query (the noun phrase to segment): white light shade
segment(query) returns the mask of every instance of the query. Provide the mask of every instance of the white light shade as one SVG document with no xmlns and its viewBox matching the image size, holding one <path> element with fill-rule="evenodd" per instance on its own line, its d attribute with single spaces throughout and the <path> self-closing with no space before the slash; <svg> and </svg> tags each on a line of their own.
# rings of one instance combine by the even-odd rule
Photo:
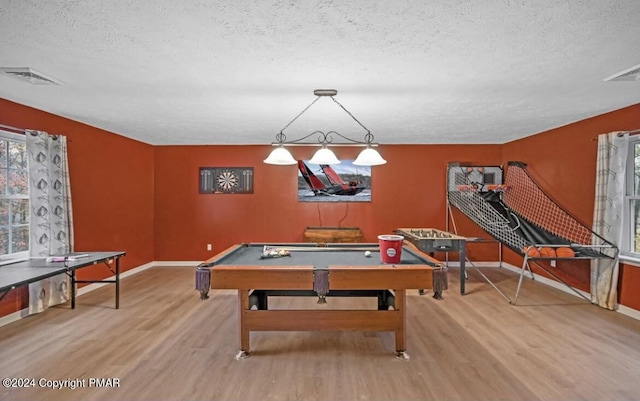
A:
<svg viewBox="0 0 640 401">
<path fill-rule="evenodd" d="M 317 151 L 309 161 L 309 163 L 314 164 L 341 164 L 340 160 L 338 160 L 336 156 L 332 151 L 325 147 L 323 147 Z"/>
<path fill-rule="evenodd" d="M 263 162 L 267 164 L 278 165 L 293 165 L 298 163 L 293 157 L 290 152 L 280 145 L 279 147 L 275 148 Z"/>
<path fill-rule="evenodd" d="M 353 163 L 354 165 L 369 166 L 381 165 L 387 163 L 376 150 L 368 147 L 361 152 Z"/>
</svg>

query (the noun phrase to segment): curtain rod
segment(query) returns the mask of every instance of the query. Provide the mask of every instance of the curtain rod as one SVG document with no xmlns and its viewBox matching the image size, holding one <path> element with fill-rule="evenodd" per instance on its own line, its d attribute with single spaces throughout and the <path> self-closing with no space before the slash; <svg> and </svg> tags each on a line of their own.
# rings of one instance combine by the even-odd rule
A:
<svg viewBox="0 0 640 401">
<path fill-rule="evenodd" d="M 625 134 L 629 134 L 629 136 L 639 135 L 640 133 L 640 129 L 635 129 L 637 130 L 627 131 L 618 132 L 617 137 L 621 137 L 625 135 Z M 596 138 L 592 138 L 591 141 L 596 141 L 598 140 L 597 136 Z"/>
<path fill-rule="evenodd" d="M 0 124 L 0 129 L 15 131 L 19 133 L 26 134 L 28 130 L 20 128 L 10 126 L 2 124 Z M 51 134 L 47 133 L 47 135 L 49 135 L 55 140 L 57 139 L 59 135 L 57 134 Z M 37 135 L 33 132 L 39 132 L 35 130 L 31 132 L 32 137 Z M 72 140 L 68 140 L 69 143 Z"/>
<path fill-rule="evenodd" d="M 18 128 L 2 124 L 0 124 L 0 128 L 2 129 L 6 129 L 19 132 L 22 133 L 26 133 L 26 130 L 21 128 Z"/>
</svg>

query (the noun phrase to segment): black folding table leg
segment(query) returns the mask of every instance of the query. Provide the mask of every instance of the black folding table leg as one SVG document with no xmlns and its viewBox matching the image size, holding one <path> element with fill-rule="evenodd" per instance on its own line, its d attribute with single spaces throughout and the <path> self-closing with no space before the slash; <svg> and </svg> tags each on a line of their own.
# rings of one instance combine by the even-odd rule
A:
<svg viewBox="0 0 640 401">
<path fill-rule="evenodd" d="M 71 275 L 71 308 L 75 310 L 76 290 L 76 285 L 77 287 L 76 280 L 76 272 L 75 270 L 71 270 L 70 277 Z"/>
<path fill-rule="evenodd" d="M 115 284 L 116 288 L 115 293 L 116 291 L 115 305 L 115 309 L 119 309 L 120 286 L 120 257 L 116 257 L 115 259 L 116 263 L 116 273 Z"/>
</svg>

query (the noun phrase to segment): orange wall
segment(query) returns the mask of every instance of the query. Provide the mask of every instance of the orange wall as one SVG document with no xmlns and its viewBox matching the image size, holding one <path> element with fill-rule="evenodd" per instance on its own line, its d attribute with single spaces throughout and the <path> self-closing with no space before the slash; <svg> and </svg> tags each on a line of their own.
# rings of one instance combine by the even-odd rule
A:
<svg viewBox="0 0 640 401">
<path fill-rule="evenodd" d="M 69 152 L 77 250 L 125 250 L 128 256 L 123 259 L 123 271 L 156 260 L 203 260 L 237 242 L 256 241 L 301 241 L 306 226 L 358 226 L 364 231 L 365 241 L 376 241 L 376 236 L 402 226 L 446 228 L 445 186 L 447 162 L 456 161 L 485 165 L 499 165 L 511 160 L 524 161 L 546 191 L 580 219 L 589 224 L 592 218 L 596 141 L 597 135 L 608 131 L 637 129 L 640 125 L 640 105 L 605 114 L 503 145 L 381 145 L 380 151 L 388 161 L 387 165 L 372 167 L 372 203 L 301 203 L 297 201 L 296 166 L 271 166 L 261 163 L 272 147 L 265 146 L 152 146 L 58 116 L 0 99 L 0 123 L 16 127 L 37 129 L 67 135 L 70 141 Z M 198 190 L 198 168 L 230 166 L 255 168 L 254 195 L 199 195 Z M 620 298 L 622 304 L 640 310 L 640 268 L 623 264 L 621 271 Z M 588 289 L 588 266 L 567 267 L 560 264 L 558 269 L 569 282 L 581 289 Z M 0 316 L 25 307 L 26 292 L 14 290 L 0 305 Z M 497 260 L 497 249 L 494 245 L 469 245 L 469 255 L 472 260 Z M 487 236 L 484 232 L 454 210 L 458 233 L 469 236 Z M 80 279 L 107 277 L 111 273 L 97 266 L 79 271 Z M 335 149 L 339 157 L 355 159 L 358 149 Z M 518 267 L 523 260 L 506 249 L 504 259 Z M 296 157 L 309 159 L 312 149 L 293 148 Z M 213 251 L 206 251 L 206 243 L 213 243 Z"/>
<path fill-rule="evenodd" d="M 588 226 L 592 226 L 595 189 L 595 179 L 597 140 L 598 134 L 616 131 L 634 130 L 640 128 L 640 104 L 632 106 L 584 120 L 503 145 L 503 163 L 510 161 L 522 161 L 528 164 L 527 170 L 550 196 Z M 619 299 L 621 304 L 640 311 L 640 268 L 624 264 L 621 269 L 620 290 Z M 574 286 L 588 292 L 590 279 L 589 264 L 584 262 L 576 268 L 577 262 L 559 262 L 556 272 Z M 523 260 L 508 250 L 504 253 L 506 262 L 520 266 Z"/>
<path fill-rule="evenodd" d="M 297 166 L 271 166 L 261 162 L 271 150 L 272 146 L 161 146 L 155 148 L 155 260 L 204 260 L 237 242 L 255 242 L 302 241 L 306 226 L 356 226 L 362 228 L 365 242 L 377 242 L 377 234 L 390 233 L 398 227 L 426 227 L 445 228 L 445 187 L 447 162 L 460 160 L 495 165 L 501 161 L 501 145 L 382 145 L 379 150 L 389 163 L 372 168 L 372 203 L 300 203 L 297 199 Z M 212 194 L 202 195 L 198 193 L 199 167 L 254 167 L 254 194 Z M 469 252 L 482 260 L 496 260 L 498 247 L 487 249 L 480 247 Z M 356 159 L 358 148 L 337 148 L 334 152 L 344 159 Z M 292 148 L 295 157 L 306 159 L 311 157 L 313 148 Z M 481 231 L 469 223 L 468 232 L 475 235 Z M 208 243 L 213 244 L 213 251 L 205 250 Z"/>
<path fill-rule="evenodd" d="M 153 216 L 153 164 L 154 150 L 152 146 L 58 116 L 5 100 L 0 99 L 0 123 L 15 127 L 41 130 L 54 134 L 65 134 L 68 139 L 69 163 L 75 234 L 75 247 L 76 251 L 124 250 L 128 255 L 121 260 L 122 271 L 153 261 Z M 19 288 L 6 297 L 0 305 L 0 316 L 24 308 L 26 300 L 26 288 Z M 112 275 L 104 265 L 82 268 L 78 272 L 78 279 L 101 279 Z"/>
</svg>

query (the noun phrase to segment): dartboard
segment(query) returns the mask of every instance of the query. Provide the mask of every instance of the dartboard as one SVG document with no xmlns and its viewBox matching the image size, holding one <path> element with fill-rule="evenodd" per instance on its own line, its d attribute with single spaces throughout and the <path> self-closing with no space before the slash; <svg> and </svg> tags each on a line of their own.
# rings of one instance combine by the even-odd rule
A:
<svg viewBox="0 0 640 401">
<path fill-rule="evenodd" d="M 248 194 L 253 193 L 253 168 L 249 167 L 200 167 L 200 188 L 199 192 L 202 194 Z"/>
<path fill-rule="evenodd" d="M 222 170 L 217 176 L 217 187 L 223 191 L 232 191 L 238 187 L 239 181 L 238 177 L 235 172 L 227 170 Z"/>
</svg>

